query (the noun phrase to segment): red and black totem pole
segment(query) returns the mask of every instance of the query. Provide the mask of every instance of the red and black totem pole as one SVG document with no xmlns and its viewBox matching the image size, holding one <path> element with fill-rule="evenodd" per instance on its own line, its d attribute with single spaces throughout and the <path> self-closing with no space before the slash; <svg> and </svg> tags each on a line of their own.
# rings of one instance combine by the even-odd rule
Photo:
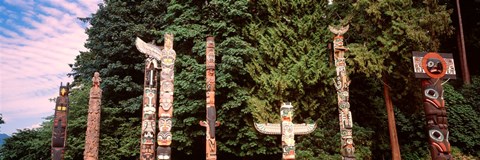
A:
<svg viewBox="0 0 480 160">
<path fill-rule="evenodd" d="M 51 145 L 52 149 L 51 150 L 52 160 L 63 160 L 64 158 L 64 152 L 66 147 L 67 129 L 67 121 L 69 106 L 69 100 L 68 96 L 69 92 L 69 84 L 68 82 L 66 86 L 61 85 L 59 91 L 59 95 L 56 99 L 56 103 L 52 131 L 52 141 Z"/>
<path fill-rule="evenodd" d="M 206 121 L 200 121 L 200 125 L 206 127 L 206 160 L 217 160 L 216 151 L 215 127 L 220 125 L 220 123 L 216 121 L 215 94 L 215 46 L 214 37 L 207 37 L 206 48 Z"/>
<path fill-rule="evenodd" d="M 136 46 L 139 51 L 147 55 L 145 72 L 144 95 L 142 118 L 142 127 L 140 159 L 143 160 L 154 160 L 152 159 L 165 160 L 171 158 L 171 150 L 170 145 L 172 141 L 171 126 L 172 128 L 173 106 L 174 78 L 174 65 L 176 57 L 176 53 L 173 49 L 173 35 L 169 34 L 165 34 L 165 39 L 163 48 L 150 44 L 146 43 L 139 38 L 136 39 Z M 158 114 L 158 127 L 157 142 L 158 146 L 155 153 L 155 140 L 156 124 L 157 94 L 158 70 L 161 69 L 160 76 L 160 88 Z M 159 62 L 161 66 L 157 66 Z"/>
<path fill-rule="evenodd" d="M 442 79 L 448 78 L 450 79 L 454 79 L 456 74 L 455 70 L 454 61 L 451 54 L 431 52 L 427 53 L 421 52 L 413 52 L 413 61 L 415 76 L 417 78 L 422 78 L 423 101 L 426 120 L 426 128 L 428 137 L 430 153 L 433 160 L 445 160 L 452 159 L 450 144 L 448 140 L 449 134 L 447 120 L 447 114 L 443 94 Z"/>
</svg>

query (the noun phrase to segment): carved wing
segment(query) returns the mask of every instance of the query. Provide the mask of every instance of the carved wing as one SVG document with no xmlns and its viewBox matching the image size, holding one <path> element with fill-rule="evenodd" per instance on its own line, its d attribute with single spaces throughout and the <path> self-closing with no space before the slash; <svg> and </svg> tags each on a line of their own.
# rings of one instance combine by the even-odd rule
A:
<svg viewBox="0 0 480 160">
<path fill-rule="evenodd" d="M 141 39 L 137 37 L 135 43 L 136 46 L 139 51 L 145 54 L 154 58 L 159 61 L 160 61 L 160 56 L 162 52 L 162 51 L 159 47 L 152 44 L 147 43 L 142 40 Z"/>
<path fill-rule="evenodd" d="M 315 130 L 316 126 L 315 122 L 314 124 L 307 124 L 303 123 L 301 124 L 294 124 L 294 134 L 297 135 L 304 135 L 309 134 Z"/>
<path fill-rule="evenodd" d="M 255 127 L 260 133 L 272 135 L 281 135 L 281 125 L 279 124 L 263 123 L 262 124 L 258 123 L 254 123 Z"/>
<path fill-rule="evenodd" d="M 348 32 L 349 26 L 349 25 L 346 26 L 338 28 L 334 28 L 333 26 L 329 26 L 329 30 L 335 34 L 336 35 L 343 35 L 347 30 Z"/>
</svg>

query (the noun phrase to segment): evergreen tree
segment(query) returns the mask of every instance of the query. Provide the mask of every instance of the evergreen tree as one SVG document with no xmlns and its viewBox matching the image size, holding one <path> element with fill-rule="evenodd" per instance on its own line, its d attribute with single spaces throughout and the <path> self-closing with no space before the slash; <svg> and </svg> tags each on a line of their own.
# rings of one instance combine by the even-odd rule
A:
<svg viewBox="0 0 480 160">
<path fill-rule="evenodd" d="M 332 81 L 334 74 L 335 66 L 329 64 L 330 52 L 327 48 L 327 44 L 332 42 L 334 35 L 327 29 L 329 25 L 337 23 L 338 18 L 330 18 L 336 16 L 334 9 L 345 8 L 345 4 L 334 7 L 330 6 L 324 1 L 277 1 L 259 0 L 251 4 L 255 14 L 253 21 L 246 30 L 253 45 L 256 49 L 252 54 L 252 62 L 247 64 L 249 72 L 255 83 L 252 90 L 253 96 L 247 101 L 256 122 L 280 122 L 279 111 L 280 103 L 291 101 L 295 109 L 294 122 L 299 123 L 315 121 L 319 127 L 310 135 L 298 137 L 297 142 L 298 158 L 314 159 L 339 159 L 340 135 L 338 131 L 338 114 L 336 100 L 336 93 Z M 355 125 L 354 132 L 356 143 L 361 144 L 357 150 L 358 159 L 367 158 L 372 155 L 369 146 L 373 143 L 366 138 L 372 131 Z M 280 145 L 280 138 L 275 139 L 264 144 L 276 149 L 266 154 L 280 154 L 280 149 L 275 147 Z M 337 11 L 341 16 L 346 14 Z M 272 136 L 261 135 L 266 138 Z M 355 134 L 356 130 L 360 133 Z"/>
<path fill-rule="evenodd" d="M 51 131 L 52 126 L 50 120 L 51 122 L 51 117 L 49 117 L 46 122 L 42 123 L 40 128 L 31 129 L 27 129 L 17 130 L 17 133 L 14 133 L 11 137 L 4 139 L 4 143 L 0 149 L 0 160 L 14 160 L 47 159 L 51 159 L 50 149 L 52 132 Z"/>
</svg>

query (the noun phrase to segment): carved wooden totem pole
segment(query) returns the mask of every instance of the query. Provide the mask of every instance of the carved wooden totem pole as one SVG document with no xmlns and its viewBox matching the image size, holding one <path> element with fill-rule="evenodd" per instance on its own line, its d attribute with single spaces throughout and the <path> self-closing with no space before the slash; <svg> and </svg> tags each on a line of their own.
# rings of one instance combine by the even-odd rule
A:
<svg viewBox="0 0 480 160">
<path fill-rule="evenodd" d="M 413 52 L 413 61 L 415 76 L 417 78 L 422 78 L 422 85 L 424 109 L 426 118 L 426 128 L 428 135 L 429 145 L 431 156 L 433 160 L 440 160 L 453 159 L 451 155 L 451 150 L 449 140 L 448 142 L 449 134 L 447 120 L 447 114 L 443 94 L 442 79 L 446 78 L 450 78 L 454 79 L 456 73 L 453 59 L 451 54 L 430 52 L 429 53 L 417 52 Z"/>
<path fill-rule="evenodd" d="M 200 121 L 200 125 L 206 127 L 206 160 L 216 160 L 217 156 L 216 155 L 216 149 L 215 128 L 217 125 L 218 127 L 220 123 L 216 121 L 215 95 L 215 53 L 214 49 L 215 45 L 214 41 L 214 37 L 207 37 L 206 52 L 206 121 Z"/>
<path fill-rule="evenodd" d="M 54 120 L 52 130 L 52 142 L 51 146 L 52 148 L 51 152 L 52 156 L 52 160 L 63 160 L 64 158 L 64 151 L 66 147 L 67 129 L 67 121 L 69 106 L 69 101 L 68 97 L 69 91 L 69 83 L 67 83 L 66 87 L 61 84 L 59 92 L 59 96 L 56 99 L 56 104 L 54 116 Z"/>
<path fill-rule="evenodd" d="M 84 160 L 98 160 L 98 155 L 99 139 L 100 131 L 101 109 L 101 103 L 102 91 L 100 87 L 101 78 L 98 72 L 95 72 L 92 79 L 93 85 L 90 91 L 89 108 L 88 112 L 87 129 L 86 133 L 85 142 Z"/>
<path fill-rule="evenodd" d="M 263 124 L 258 123 L 254 123 L 255 127 L 260 133 L 272 135 L 282 135 L 282 142 L 283 156 L 282 156 L 284 160 L 291 160 L 295 159 L 295 144 L 294 135 L 304 135 L 309 134 L 315 130 L 317 124 L 304 124 L 306 123 L 298 124 L 292 124 L 293 110 L 293 106 L 289 103 L 291 102 L 287 102 L 282 104 L 281 108 L 280 113 L 282 120 L 281 124 L 276 123 L 276 124 L 267 123 Z"/>
<path fill-rule="evenodd" d="M 346 64 L 344 54 L 349 48 L 344 47 L 343 40 L 343 35 L 349 28 L 348 24 L 346 27 L 341 27 L 339 30 L 329 25 L 329 30 L 335 34 L 334 41 L 334 57 L 337 77 L 335 81 L 333 79 L 337 92 L 339 111 L 339 118 L 341 138 L 341 149 L 342 159 L 355 159 L 354 153 L 355 149 L 353 141 L 352 130 L 353 125 L 351 111 L 350 113 L 349 92 L 349 88 L 350 81 L 346 72 Z"/>
<path fill-rule="evenodd" d="M 145 64 L 144 89 L 143 99 L 142 122 L 141 140 L 140 159 L 145 160 L 155 160 L 155 146 L 156 124 L 157 88 L 157 74 L 158 68 L 156 59 L 153 58 L 153 56 L 150 56 L 146 59 Z M 137 38 L 137 48 L 139 41 Z"/>
<path fill-rule="evenodd" d="M 171 118 L 173 117 L 173 102 L 174 80 L 174 63 L 177 55 L 173 49 L 173 35 L 169 34 L 165 34 L 165 40 L 163 49 L 155 45 L 146 43 L 137 37 L 136 42 L 137 49 L 148 56 L 146 63 L 145 75 L 144 94 L 142 124 L 141 151 L 140 157 L 142 160 L 159 159 L 170 159 L 171 154 L 171 150 L 170 146 L 172 138 L 171 130 L 172 124 Z M 157 81 L 158 61 L 161 65 L 160 80 L 160 106 L 158 110 L 158 121 L 159 131 L 157 135 L 157 139 L 158 147 L 156 148 L 157 152 L 155 157 L 155 130 L 156 132 L 155 121 L 156 105 Z"/>
</svg>

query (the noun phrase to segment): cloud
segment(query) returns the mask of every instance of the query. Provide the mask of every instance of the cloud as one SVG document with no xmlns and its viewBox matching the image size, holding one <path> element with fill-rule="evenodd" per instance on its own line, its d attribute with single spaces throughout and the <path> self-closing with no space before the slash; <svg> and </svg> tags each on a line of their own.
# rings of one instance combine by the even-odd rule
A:
<svg viewBox="0 0 480 160">
<path fill-rule="evenodd" d="M 86 0 L 76 1 L 54 0 L 42 1 L 24 0 L 20 1 L 14 0 L 6 0 L 7 7 L 0 6 L 0 15 L 3 22 L 0 25 L 0 111 L 6 123 L 2 125 L 2 132 L 10 134 L 20 128 L 31 128 L 33 124 L 37 125 L 46 117 L 53 114 L 54 104 L 47 99 L 58 96 L 58 89 L 61 82 L 66 83 L 74 80 L 66 76 L 72 69 L 67 65 L 75 62 L 73 61 L 80 51 L 87 51 L 83 46 L 88 36 L 84 33 L 86 24 L 82 24 L 76 17 L 86 17 L 95 12 L 102 0 Z M 22 15 L 20 18 L 16 15 Z"/>
<path fill-rule="evenodd" d="M 40 128 L 42 123 L 36 123 L 38 124 L 34 124 L 29 127 L 26 128 L 31 129 Z"/>
</svg>

